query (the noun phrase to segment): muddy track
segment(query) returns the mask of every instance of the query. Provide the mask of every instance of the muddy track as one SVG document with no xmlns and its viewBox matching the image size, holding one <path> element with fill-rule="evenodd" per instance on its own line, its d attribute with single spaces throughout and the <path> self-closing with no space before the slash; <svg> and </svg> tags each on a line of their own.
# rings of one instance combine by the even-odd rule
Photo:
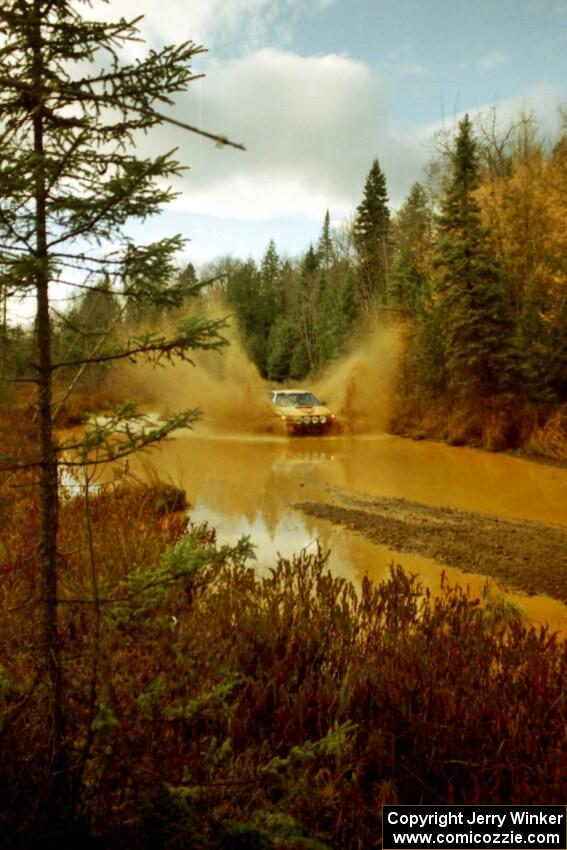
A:
<svg viewBox="0 0 567 850">
<path fill-rule="evenodd" d="M 303 502 L 293 505 L 308 515 L 325 519 L 360 533 L 376 543 L 383 544 L 396 551 L 418 553 L 462 570 L 491 576 L 507 588 L 520 590 L 530 594 L 545 594 L 567 604 L 567 527 L 553 526 L 531 521 L 511 520 L 483 514 L 433 506 L 395 498 L 364 499 L 335 492 L 335 503 Z"/>
</svg>

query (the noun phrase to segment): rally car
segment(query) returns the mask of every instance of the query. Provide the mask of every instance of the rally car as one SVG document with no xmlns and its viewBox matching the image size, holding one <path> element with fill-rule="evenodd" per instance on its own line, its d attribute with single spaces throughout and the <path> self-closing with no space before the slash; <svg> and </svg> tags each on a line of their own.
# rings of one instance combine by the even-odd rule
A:
<svg viewBox="0 0 567 850">
<path fill-rule="evenodd" d="M 297 389 L 279 389 L 270 391 L 269 396 L 275 413 L 285 426 L 288 433 L 293 434 L 319 434 L 329 432 L 333 427 L 335 418 L 328 408 L 311 392 Z"/>
</svg>

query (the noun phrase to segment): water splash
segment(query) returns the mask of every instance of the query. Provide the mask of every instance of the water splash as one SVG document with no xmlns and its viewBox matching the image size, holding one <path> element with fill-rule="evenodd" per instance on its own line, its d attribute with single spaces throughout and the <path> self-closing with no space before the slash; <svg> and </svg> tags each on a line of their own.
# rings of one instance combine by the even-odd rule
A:
<svg viewBox="0 0 567 850">
<path fill-rule="evenodd" d="M 165 415 L 183 409 L 198 407 L 204 416 L 198 427 L 200 434 L 281 434 L 281 426 L 274 416 L 267 395 L 270 384 L 263 380 L 245 352 L 235 327 L 231 326 L 226 334 L 231 344 L 221 352 L 196 352 L 192 356 L 195 365 L 179 362 L 158 368 L 147 366 L 127 367 L 121 371 L 120 384 L 127 382 L 130 392 Z M 313 390 L 327 404 L 337 417 L 341 431 L 354 434 L 376 433 L 386 429 L 391 407 L 394 381 L 401 348 L 401 331 L 398 325 L 368 322 L 368 327 L 357 335 L 357 343 L 348 354 L 330 364 L 321 375 L 301 382 L 302 387 Z M 217 316 L 222 313 L 216 306 L 211 312 Z M 288 382 L 285 386 L 295 386 L 298 382 Z"/>
<path fill-rule="evenodd" d="M 401 350 L 401 328 L 397 325 L 372 324 L 361 336 L 357 345 L 344 357 L 332 363 L 315 383 L 315 390 L 329 405 L 339 418 L 345 432 L 355 434 L 374 433 L 386 430 L 391 410 L 395 378 Z"/>
</svg>

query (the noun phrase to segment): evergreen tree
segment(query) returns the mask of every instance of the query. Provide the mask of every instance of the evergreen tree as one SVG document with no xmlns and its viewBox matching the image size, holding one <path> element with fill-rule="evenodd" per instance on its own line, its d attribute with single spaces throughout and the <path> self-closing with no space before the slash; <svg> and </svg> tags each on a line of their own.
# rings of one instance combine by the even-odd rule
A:
<svg viewBox="0 0 567 850">
<path fill-rule="evenodd" d="M 77 303 L 59 319 L 60 331 L 54 339 L 54 346 L 59 360 L 84 360 L 100 349 L 103 343 L 107 345 L 118 342 L 118 330 L 124 312 L 107 278 L 97 287 L 87 290 Z M 89 370 L 89 386 L 93 387 L 104 377 L 108 367 L 104 362 L 92 366 Z M 77 372 L 72 367 L 60 371 L 67 374 L 74 386 L 78 381 L 72 375 Z"/>
<path fill-rule="evenodd" d="M 261 284 L 267 293 L 274 294 L 274 301 L 282 268 L 282 264 L 273 238 L 269 243 L 261 263 L 260 270 Z"/>
<path fill-rule="evenodd" d="M 303 339 L 299 339 L 294 346 L 289 367 L 289 377 L 295 380 L 301 380 L 307 376 L 310 370 L 310 363 L 305 344 Z"/>
<path fill-rule="evenodd" d="M 317 254 L 311 244 L 302 262 L 298 296 L 298 312 L 297 317 L 300 321 L 301 335 L 304 350 L 307 356 L 310 370 L 314 369 L 317 364 L 316 341 L 316 326 L 319 304 L 320 270 L 318 252 Z"/>
<path fill-rule="evenodd" d="M 268 332 L 276 317 L 281 313 L 283 305 L 282 270 L 282 262 L 278 254 L 274 241 L 271 239 L 260 266 L 259 284 L 260 288 L 260 298 L 263 306 L 265 326 Z"/>
<path fill-rule="evenodd" d="M 479 185 L 478 154 L 469 116 L 465 116 L 460 125 L 452 160 L 452 176 L 438 220 L 439 238 L 434 264 L 437 270 L 436 289 L 444 334 L 446 367 L 449 389 L 456 395 L 486 396 L 505 389 L 512 379 L 513 361 L 510 344 L 511 324 L 505 302 L 501 273 L 490 255 L 485 230 L 481 224 L 480 209 L 475 194 Z"/>
<path fill-rule="evenodd" d="M 178 276 L 178 280 L 182 286 L 191 287 L 195 286 L 198 281 L 196 271 L 194 265 L 189 261 L 186 266 L 179 272 Z"/>
<path fill-rule="evenodd" d="M 420 296 L 417 302 L 415 319 L 411 325 L 401 369 L 400 384 L 402 391 L 412 394 L 418 389 L 418 394 L 433 400 L 445 394 L 447 389 L 447 379 L 445 361 L 444 330 L 442 323 L 442 311 L 433 296 L 428 281 L 425 280 L 420 292 Z"/>
<path fill-rule="evenodd" d="M 270 240 L 259 269 L 256 324 L 253 333 L 254 359 L 262 375 L 267 377 L 268 373 L 269 343 L 271 330 L 277 319 L 283 313 L 282 263 L 278 253 L 274 241 Z"/>
<path fill-rule="evenodd" d="M 506 167 L 487 169 L 478 196 L 485 224 L 489 227 L 491 249 L 503 270 L 507 295 L 515 325 L 515 342 L 521 367 L 522 391 L 534 401 L 559 401 L 565 399 L 565 376 L 567 372 L 567 357 L 565 323 L 565 293 L 567 278 L 566 196 L 567 190 L 567 161 L 565 141 L 560 141 L 552 151 L 539 136 L 533 117 L 522 116 L 505 134 L 500 153 Z"/>
<path fill-rule="evenodd" d="M 548 227 L 544 257 L 546 269 L 547 289 L 547 304 L 542 314 L 545 322 L 548 347 L 543 351 L 544 368 L 547 374 L 547 385 L 561 403 L 567 401 L 567 230 L 565 224 L 567 217 L 567 113 L 563 113 L 563 134 L 554 149 L 546 171 L 546 186 L 548 190 Z"/>
<path fill-rule="evenodd" d="M 374 303 L 385 305 L 387 295 L 387 279 L 389 263 L 389 240 L 390 218 L 385 176 L 381 170 L 378 160 L 374 160 L 365 184 L 362 203 L 357 207 L 353 233 L 358 261 L 358 293 L 362 308 L 367 309 Z"/>
<path fill-rule="evenodd" d="M 104 22 L 87 20 L 70 0 L 4 0 L 0 8 L 0 267 L 0 289 L 17 281 L 19 295 L 34 293 L 37 302 L 35 375 L 37 388 L 39 458 L 39 588 L 41 619 L 41 680 L 45 690 L 48 716 L 41 803 L 49 813 L 64 809 L 72 777 L 65 728 L 58 590 L 58 465 L 63 462 L 65 446 L 59 446 L 53 428 L 52 376 L 63 368 L 83 365 L 83 358 L 54 360 L 50 288 L 62 269 L 72 269 L 75 283 L 87 289 L 95 276 L 110 278 L 123 299 L 158 305 L 178 304 L 188 291 L 174 279 L 174 255 L 184 244 L 179 236 L 136 247 L 123 229 L 129 218 L 144 220 L 173 196 L 166 184 L 181 168 L 170 154 L 141 159 L 136 153 L 136 136 L 170 120 L 160 111 L 193 80 L 189 62 L 201 50 L 191 43 L 157 49 L 127 65 L 120 62 L 120 48 L 139 37 L 135 21 Z M 190 348 L 216 348 L 224 342 L 219 332 L 224 323 L 198 319 L 185 322 L 170 339 L 149 333 L 97 351 L 97 362 L 109 362 L 120 358 L 185 356 Z M 120 455 L 157 440 L 178 425 L 192 423 L 196 411 L 187 411 L 162 428 L 133 433 L 114 449 L 109 441 L 111 423 L 94 429 L 83 446 Z M 223 144 L 229 140 L 210 136 Z"/>
<path fill-rule="evenodd" d="M 432 235 L 432 215 L 426 194 L 421 184 L 415 183 L 407 199 L 394 220 L 392 225 L 393 245 L 393 260 L 388 282 L 388 303 L 410 316 L 415 316 L 418 310 L 418 303 L 427 280 L 428 264 Z"/>
<path fill-rule="evenodd" d="M 346 343 L 358 314 L 358 310 L 355 287 L 355 278 L 354 271 L 350 266 L 343 264 L 337 264 L 329 275 L 324 278 L 324 286 L 320 291 L 316 328 L 317 360 L 319 367 L 323 367 L 330 361 L 337 358 L 344 353 Z"/>
<path fill-rule="evenodd" d="M 259 274 L 254 260 L 250 258 L 245 262 L 236 262 L 228 275 L 226 289 L 226 298 L 229 305 L 235 313 L 240 333 L 244 339 L 248 338 L 255 330 L 257 323 L 259 295 Z"/>
<path fill-rule="evenodd" d="M 265 376 L 267 368 L 267 340 L 270 328 L 266 321 L 266 311 L 264 306 L 260 275 L 259 271 L 253 259 L 249 259 L 245 262 L 236 261 L 227 276 L 226 291 L 226 299 L 235 316 L 237 327 L 246 352 L 261 374 Z"/>
<path fill-rule="evenodd" d="M 335 253 L 330 230 L 330 217 L 329 210 L 327 210 L 324 219 L 322 231 L 317 248 L 317 254 L 320 266 L 325 273 L 329 272 L 335 260 Z"/>
<path fill-rule="evenodd" d="M 284 316 L 280 316 L 276 320 L 271 329 L 267 350 L 267 362 L 266 369 L 268 379 L 272 381 L 285 381 L 290 375 L 291 359 L 298 340 L 292 321 Z"/>
</svg>

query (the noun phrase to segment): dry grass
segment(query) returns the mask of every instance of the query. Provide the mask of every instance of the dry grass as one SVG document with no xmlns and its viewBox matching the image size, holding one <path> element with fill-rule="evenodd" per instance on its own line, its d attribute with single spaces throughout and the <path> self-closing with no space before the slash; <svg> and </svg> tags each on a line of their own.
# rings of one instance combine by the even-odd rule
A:
<svg viewBox="0 0 567 850">
<path fill-rule="evenodd" d="M 526 440 L 525 447 L 528 452 L 535 455 L 548 458 L 567 461 L 567 406 L 564 405 L 552 415 L 548 419 L 541 427 L 534 428 Z"/>
<path fill-rule="evenodd" d="M 483 448 L 489 451 L 517 450 L 532 456 L 567 461 L 567 410 L 565 406 L 550 411 L 530 403 L 508 403 L 497 397 L 482 399 L 463 399 L 458 402 L 434 401 L 413 396 L 398 397 L 389 428 L 395 433 L 412 437 L 444 440 L 455 446 L 465 445 Z"/>
<path fill-rule="evenodd" d="M 344 579 L 331 576 L 322 553 L 279 561 L 264 578 L 248 565 L 249 547 L 219 548 L 213 530 L 189 524 L 178 494 L 154 481 L 143 487 L 129 481 L 63 500 L 60 521 L 60 634 L 63 648 L 64 704 L 69 770 L 77 795 L 59 825 L 63 834 L 45 836 L 44 846 L 125 848 L 308 850 L 353 850 L 374 845 L 380 833 L 380 803 L 556 803 L 566 798 L 565 697 L 567 647 L 544 630 L 528 629 L 505 610 L 447 586 L 435 600 L 398 567 L 379 588 L 365 581 L 360 592 Z M 45 776 L 46 704 L 38 654 L 37 504 L 32 472 L 5 481 L 0 493 L 0 739 L 3 755 L 0 765 L 0 841 L 16 848 L 32 848 L 40 839 L 29 822 Z M 4 418 L 2 440 L 18 450 L 16 429 Z M 28 435 L 20 454 L 33 453 L 33 430 Z"/>
<path fill-rule="evenodd" d="M 246 546 L 237 553 L 219 550 L 209 529 L 188 527 L 171 516 L 158 518 L 132 491 L 127 497 L 99 494 L 91 504 L 102 611 L 101 633 L 95 642 L 96 607 L 64 603 L 60 625 L 64 646 L 67 733 L 70 752 L 80 754 L 93 731 L 77 809 L 82 832 L 73 839 L 86 846 L 96 833 L 106 848 L 199 847 L 208 850 L 232 847 L 351 849 L 371 846 L 380 831 L 380 803 L 503 803 L 556 802 L 566 795 L 563 686 L 567 672 L 567 649 L 545 631 L 530 630 L 491 603 L 488 607 L 453 587 L 434 600 L 399 568 L 379 588 L 366 581 L 359 595 L 348 581 L 331 576 L 321 555 L 280 560 L 268 577 L 260 578 L 245 562 Z M 40 774 L 44 711 L 40 684 L 28 694 L 35 672 L 33 608 L 11 609 L 33 589 L 33 578 L 16 568 L 4 577 L 0 719 L 4 748 L 0 785 L 16 819 L 35 793 Z M 62 572 L 62 599 L 89 598 L 85 559 L 78 556 Z M 88 713 L 93 657 L 98 657 L 96 712 Z M 76 499 L 66 520 L 73 529 L 82 507 Z M 26 712 L 13 711 L 26 698 Z M 0 830 L 15 827 L 7 818 Z"/>
</svg>

